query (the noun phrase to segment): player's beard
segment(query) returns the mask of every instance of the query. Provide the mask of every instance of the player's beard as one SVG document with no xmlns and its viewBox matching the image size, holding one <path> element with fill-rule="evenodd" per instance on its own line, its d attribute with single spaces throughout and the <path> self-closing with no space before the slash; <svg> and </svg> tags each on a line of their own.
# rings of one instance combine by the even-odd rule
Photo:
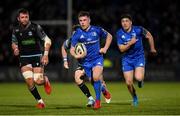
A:
<svg viewBox="0 0 180 116">
<path fill-rule="evenodd" d="M 21 21 L 21 26 L 24 27 L 26 27 L 28 25 L 29 21 L 23 21 L 22 23 Z"/>
</svg>

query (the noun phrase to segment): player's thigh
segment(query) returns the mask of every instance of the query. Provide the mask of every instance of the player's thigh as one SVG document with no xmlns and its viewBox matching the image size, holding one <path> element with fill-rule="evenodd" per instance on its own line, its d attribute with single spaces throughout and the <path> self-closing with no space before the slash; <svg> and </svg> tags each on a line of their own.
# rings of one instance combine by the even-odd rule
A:
<svg viewBox="0 0 180 116">
<path fill-rule="evenodd" d="M 140 81 L 140 80 L 144 79 L 145 67 L 144 69 L 145 65 L 145 59 L 144 55 L 141 55 L 137 57 L 134 63 L 135 67 L 135 78 Z"/>
<path fill-rule="evenodd" d="M 92 72 L 93 70 L 92 74 L 93 72 L 93 77 L 94 81 L 101 80 L 102 73 L 103 71 L 103 67 L 98 65 L 94 67 L 93 66 Z"/>
<path fill-rule="evenodd" d="M 136 80 L 140 81 L 144 79 L 145 69 L 144 67 L 136 67 L 135 70 L 135 76 Z"/>
<path fill-rule="evenodd" d="M 132 71 L 124 71 L 123 73 L 125 80 L 126 84 L 130 85 L 133 84 L 133 80 L 134 70 L 130 70 Z"/>
</svg>

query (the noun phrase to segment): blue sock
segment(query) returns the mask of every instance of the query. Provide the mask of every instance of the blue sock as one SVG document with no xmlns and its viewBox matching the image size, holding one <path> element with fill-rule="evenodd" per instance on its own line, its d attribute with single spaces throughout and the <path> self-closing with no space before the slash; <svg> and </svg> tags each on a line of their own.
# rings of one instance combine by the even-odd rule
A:
<svg viewBox="0 0 180 116">
<path fill-rule="evenodd" d="M 96 100 L 100 100 L 101 92 L 101 84 L 100 80 L 98 81 L 94 81 L 94 88 L 96 96 Z"/>
<path fill-rule="evenodd" d="M 105 86 L 101 83 L 101 90 L 103 94 L 106 90 Z"/>
</svg>

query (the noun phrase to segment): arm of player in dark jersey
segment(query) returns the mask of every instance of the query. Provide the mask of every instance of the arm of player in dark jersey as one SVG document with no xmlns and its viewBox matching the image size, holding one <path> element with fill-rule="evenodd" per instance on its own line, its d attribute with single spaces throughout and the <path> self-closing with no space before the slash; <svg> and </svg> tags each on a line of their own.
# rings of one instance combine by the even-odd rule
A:
<svg viewBox="0 0 180 116">
<path fill-rule="evenodd" d="M 155 48 L 154 39 L 152 35 L 147 29 L 143 28 L 142 27 L 142 32 L 146 39 L 147 37 L 148 41 L 148 42 L 150 46 L 150 52 L 153 54 L 151 55 L 156 55 L 157 53 L 156 49 Z"/>
<path fill-rule="evenodd" d="M 66 47 L 67 40 L 66 40 L 61 47 L 61 52 L 63 59 L 64 64 L 64 68 L 69 69 L 68 61 L 67 56 L 67 47 L 66 49 L 67 45 Z"/>
<path fill-rule="evenodd" d="M 49 61 L 48 56 L 51 45 L 51 40 L 46 34 L 43 30 L 40 25 L 37 25 L 37 33 L 38 35 L 41 39 L 42 40 L 44 41 L 44 54 L 41 61 L 43 63 L 41 64 L 47 65 Z"/>
<path fill-rule="evenodd" d="M 13 31 L 12 36 L 12 42 L 11 46 L 14 54 L 16 56 L 20 55 L 19 54 L 18 41 Z"/>
</svg>

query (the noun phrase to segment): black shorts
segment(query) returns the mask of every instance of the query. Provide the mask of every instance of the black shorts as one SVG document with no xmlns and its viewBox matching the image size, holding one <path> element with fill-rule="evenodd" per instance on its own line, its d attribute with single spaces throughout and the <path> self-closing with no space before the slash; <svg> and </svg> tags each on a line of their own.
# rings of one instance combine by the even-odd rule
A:
<svg viewBox="0 0 180 116">
<path fill-rule="evenodd" d="M 79 70 L 83 70 L 83 67 L 80 65 L 78 65 L 78 68 L 77 66 L 76 71 Z"/>
<path fill-rule="evenodd" d="M 42 66 L 41 63 L 41 56 L 36 56 L 32 57 L 20 57 L 20 67 L 30 64 L 33 66 L 31 67 L 41 67 Z"/>
</svg>

